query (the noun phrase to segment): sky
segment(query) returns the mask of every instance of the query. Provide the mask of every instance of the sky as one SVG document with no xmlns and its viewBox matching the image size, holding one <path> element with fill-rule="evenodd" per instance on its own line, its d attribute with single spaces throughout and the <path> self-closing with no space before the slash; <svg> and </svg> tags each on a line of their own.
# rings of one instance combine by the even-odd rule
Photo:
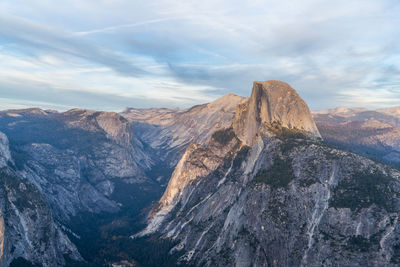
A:
<svg viewBox="0 0 400 267">
<path fill-rule="evenodd" d="M 67 110 L 75 107 L 91 109 L 120 111 L 125 108 L 174 107 L 184 108 L 211 101 L 230 92 L 243 96 L 250 95 L 253 81 L 280 80 L 287 82 L 302 96 L 313 110 L 337 107 L 365 107 L 370 109 L 400 105 L 400 0 L 315 0 L 245 1 L 227 0 L 179 1 L 159 0 L 151 1 L 121 0 L 0 0 L 0 109 L 35 107 L 47 109 Z"/>
</svg>

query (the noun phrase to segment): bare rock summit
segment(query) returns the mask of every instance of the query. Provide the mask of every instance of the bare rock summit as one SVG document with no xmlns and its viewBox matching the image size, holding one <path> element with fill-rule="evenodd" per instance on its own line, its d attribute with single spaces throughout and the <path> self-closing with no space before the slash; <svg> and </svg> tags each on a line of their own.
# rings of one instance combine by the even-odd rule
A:
<svg viewBox="0 0 400 267">
<path fill-rule="evenodd" d="M 253 84 L 252 94 L 248 101 L 238 107 L 234 124 L 235 131 L 243 142 L 249 144 L 253 143 L 254 139 L 263 125 L 271 125 L 275 123 L 287 128 L 300 130 L 312 137 L 320 138 L 321 136 L 312 117 L 311 113 L 306 103 L 290 85 L 284 82 L 275 80 L 271 80 L 263 82 L 255 81 Z"/>
</svg>

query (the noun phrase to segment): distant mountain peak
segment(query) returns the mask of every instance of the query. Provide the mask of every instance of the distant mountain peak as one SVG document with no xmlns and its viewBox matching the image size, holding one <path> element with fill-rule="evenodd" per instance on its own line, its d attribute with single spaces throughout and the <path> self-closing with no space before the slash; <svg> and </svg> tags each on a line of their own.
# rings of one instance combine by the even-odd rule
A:
<svg viewBox="0 0 400 267">
<path fill-rule="evenodd" d="M 368 111 L 368 109 L 360 107 L 351 108 L 341 107 L 335 107 L 337 108 L 318 110 L 312 111 L 313 114 L 322 114 L 320 115 L 326 114 L 337 115 L 346 117 L 348 116 L 352 116 L 356 113 L 359 112 L 363 112 Z"/>
<path fill-rule="evenodd" d="M 32 116 L 44 116 L 49 115 L 47 114 L 51 112 L 50 111 L 41 109 L 42 108 L 27 108 L 23 109 L 10 109 L 2 111 L 0 112 L 7 115 L 8 116 L 14 116 L 14 117 L 26 115 Z"/>
<path fill-rule="evenodd" d="M 239 106 L 237 110 L 234 125 L 235 130 L 241 140 L 248 144 L 252 144 L 254 137 L 258 135 L 261 125 L 277 123 L 284 127 L 301 130 L 313 137 L 321 137 L 307 105 L 294 89 L 288 84 L 284 82 L 276 80 L 270 80 L 264 82 L 256 81 L 254 82 L 251 96 L 247 102 Z"/>
<path fill-rule="evenodd" d="M 400 106 L 395 106 L 397 107 L 392 107 L 388 108 L 378 109 L 377 111 L 382 113 L 388 115 L 394 116 L 400 118 Z"/>
</svg>

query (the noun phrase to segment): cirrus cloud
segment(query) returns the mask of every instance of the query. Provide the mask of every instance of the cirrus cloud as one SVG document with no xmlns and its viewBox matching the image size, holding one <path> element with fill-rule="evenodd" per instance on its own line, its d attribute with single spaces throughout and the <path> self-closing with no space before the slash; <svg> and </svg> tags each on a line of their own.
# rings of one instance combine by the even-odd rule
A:
<svg viewBox="0 0 400 267">
<path fill-rule="evenodd" d="M 229 92 L 233 92 L 244 96 L 248 95 L 252 80 L 280 79 L 289 82 L 314 109 L 342 106 L 367 106 L 371 108 L 396 105 L 400 90 L 400 52 L 398 47 L 399 37 L 397 27 L 400 23 L 398 0 L 343 0 L 333 1 L 307 0 L 299 2 L 289 1 L 229 1 L 225 0 L 187 1 L 159 0 L 150 2 L 117 0 L 119 1 L 63 1 L 51 2 L 42 0 L 26 1 L 18 0 L 0 2 L 0 56 L 3 60 L 0 69 L 0 98 L 15 103 L 43 106 L 43 102 L 60 109 L 75 106 L 92 108 L 121 110 L 126 106 L 142 107 L 157 106 L 177 106 L 184 107 L 205 102 Z M 64 97 L 43 97 L 57 94 Z"/>
</svg>

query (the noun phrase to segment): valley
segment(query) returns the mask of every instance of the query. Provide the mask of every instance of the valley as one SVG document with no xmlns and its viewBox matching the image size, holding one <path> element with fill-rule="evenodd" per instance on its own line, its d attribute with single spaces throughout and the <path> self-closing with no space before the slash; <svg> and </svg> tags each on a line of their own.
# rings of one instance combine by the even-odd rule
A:
<svg viewBox="0 0 400 267">
<path fill-rule="evenodd" d="M 14 266 L 28 262 L 44 266 L 108 266 L 113 263 L 128 266 L 174 266 L 178 264 L 201 266 L 277 266 L 358 265 L 395 265 L 400 262 L 398 217 L 400 213 L 400 178 L 399 165 L 400 116 L 396 108 L 373 111 L 361 109 L 344 109 L 312 111 L 288 83 L 273 81 L 254 82 L 251 96 L 246 98 L 229 94 L 209 103 L 186 109 L 127 109 L 120 113 L 75 109 L 64 112 L 38 109 L 6 110 L 0 112 L 2 182 L 7 190 L 2 192 L 2 264 Z M 30 229 L 44 220 L 51 230 L 36 232 Z M 32 233 L 41 240 L 39 244 L 30 242 Z M 40 221 L 24 218 L 29 215 L 41 217 Z M 44 247 L 59 254 L 51 256 L 47 250 L 38 247 Z M 26 190 L 30 192 L 28 202 L 22 194 L 28 194 Z M 13 249 L 10 244 L 21 244 Z"/>
</svg>

